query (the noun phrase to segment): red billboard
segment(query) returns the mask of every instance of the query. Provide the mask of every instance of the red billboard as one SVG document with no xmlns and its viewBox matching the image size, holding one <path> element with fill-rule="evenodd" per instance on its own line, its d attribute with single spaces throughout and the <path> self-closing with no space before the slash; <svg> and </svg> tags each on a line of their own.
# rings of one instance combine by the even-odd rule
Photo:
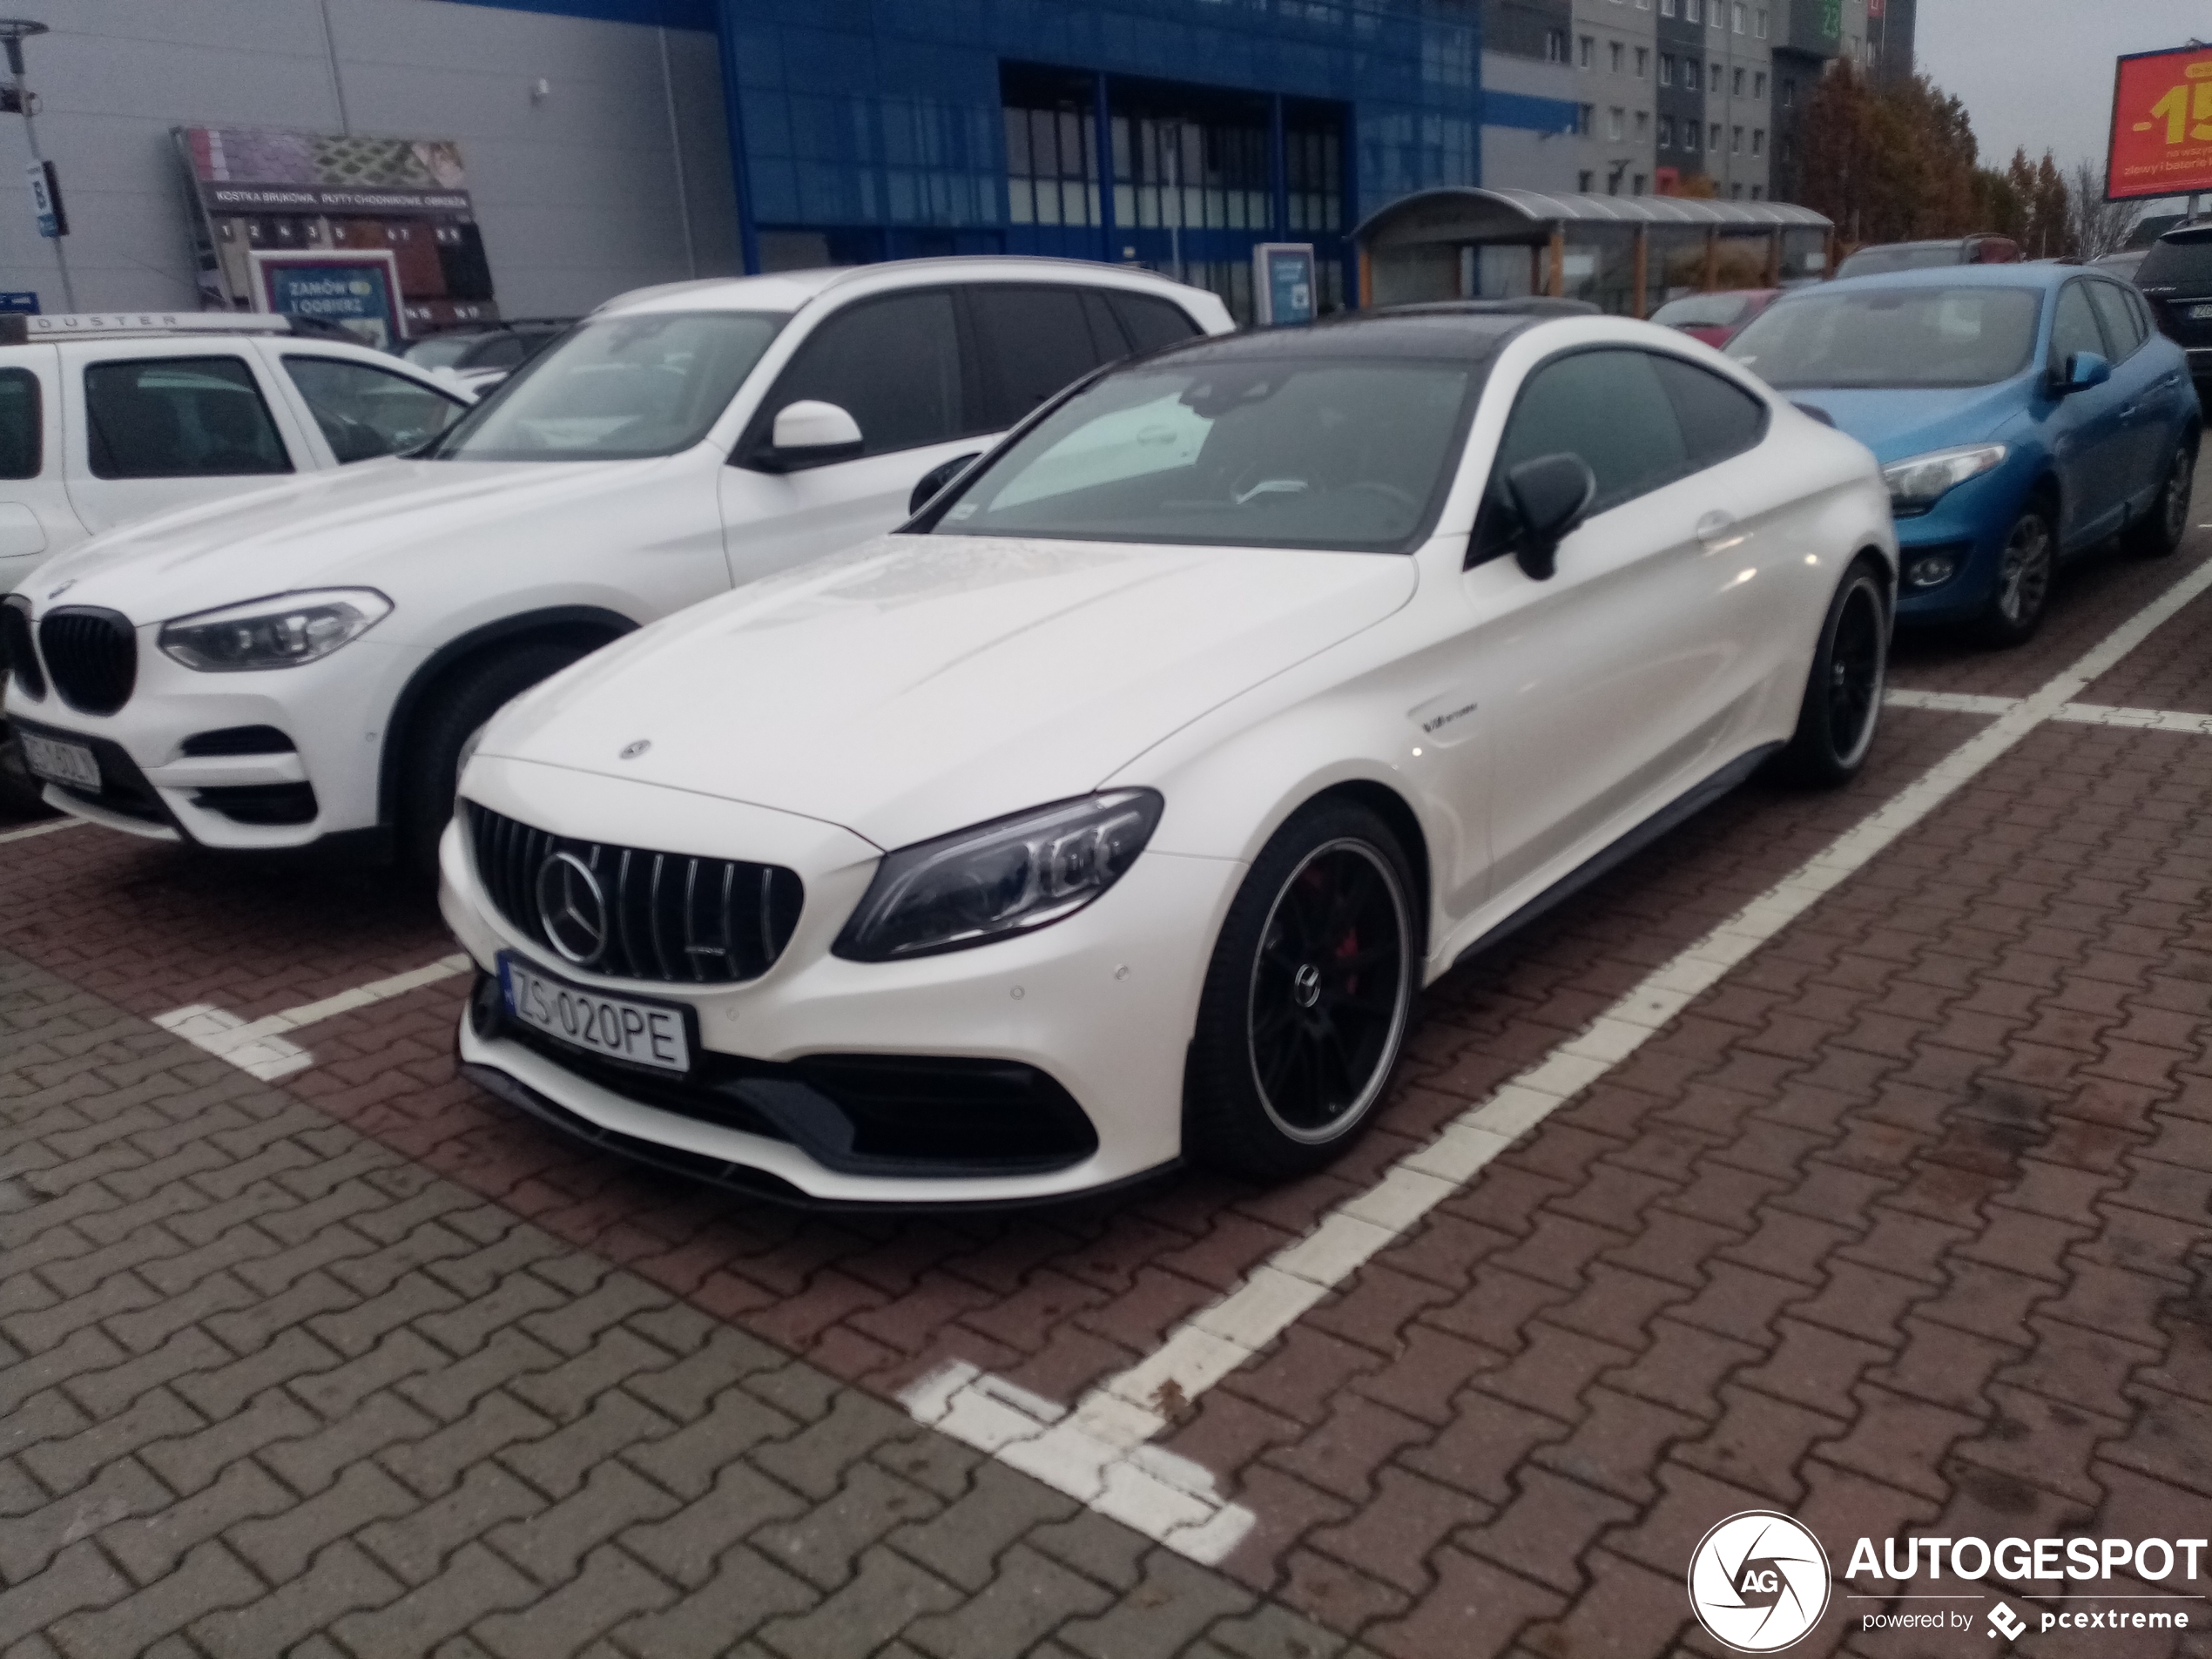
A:
<svg viewBox="0 0 2212 1659">
<path fill-rule="evenodd" d="M 2121 57 L 2117 62 L 2107 183 L 2107 200 L 2158 197 L 2212 190 L 2212 49 L 2189 48 Z"/>
</svg>

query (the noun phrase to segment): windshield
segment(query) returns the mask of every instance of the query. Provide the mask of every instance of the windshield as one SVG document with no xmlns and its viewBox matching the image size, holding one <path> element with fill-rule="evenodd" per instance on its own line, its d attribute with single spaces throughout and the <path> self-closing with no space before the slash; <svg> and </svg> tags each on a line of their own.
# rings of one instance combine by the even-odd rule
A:
<svg viewBox="0 0 2212 1659">
<path fill-rule="evenodd" d="M 1762 313 L 1726 346 L 1726 354 L 1777 388 L 1951 388 L 1987 384 L 2009 378 L 2025 369 L 2034 344 L 2041 295 L 2030 289 L 1961 287 L 1885 288 L 1807 293 L 1786 299 Z"/>
<path fill-rule="evenodd" d="M 1961 246 L 1952 241 L 1930 245 L 1900 245 L 1863 249 L 1849 256 L 1838 269 L 1838 278 L 1894 273 L 1904 271 L 1932 268 L 1963 263 Z"/>
<path fill-rule="evenodd" d="M 2200 234 L 2184 238 L 2168 237 L 2154 245 L 2143 257 L 2134 276 L 2138 285 L 2147 288 L 2180 288 L 2193 293 L 2212 292 L 2212 237 Z"/>
<path fill-rule="evenodd" d="M 785 314 L 718 311 L 621 315 L 585 322 L 526 364 L 453 427 L 428 454 L 442 459 L 496 461 L 629 460 L 673 454 L 698 442 L 725 408 L 786 319 Z"/>
<path fill-rule="evenodd" d="M 1446 484 L 1478 370 L 1468 362 L 1332 357 L 1302 361 L 1270 357 L 1133 370 L 1109 376 L 1055 410 L 969 484 L 934 526 L 939 533 L 1130 542 L 1400 550 L 1422 525 Z"/>
<path fill-rule="evenodd" d="M 407 361 L 426 368 L 450 367 L 457 363 L 481 336 L 472 334 L 454 334 L 435 336 L 415 341 L 408 346 L 404 354 Z"/>
<path fill-rule="evenodd" d="M 1750 303 L 1748 296 L 1733 293 L 1694 294 L 1665 304 L 1651 315 L 1653 323 L 1676 327 L 1728 327 L 1738 321 Z"/>
</svg>

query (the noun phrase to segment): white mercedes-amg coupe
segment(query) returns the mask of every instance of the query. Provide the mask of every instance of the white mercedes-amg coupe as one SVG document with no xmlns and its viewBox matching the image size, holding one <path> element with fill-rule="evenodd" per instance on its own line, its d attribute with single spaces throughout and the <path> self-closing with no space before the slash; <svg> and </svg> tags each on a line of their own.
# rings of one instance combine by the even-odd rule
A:
<svg viewBox="0 0 2212 1659">
<path fill-rule="evenodd" d="M 1092 376 L 1042 409 L 897 531 L 645 627 L 526 695 L 494 720 L 468 765 L 441 857 L 444 914 L 482 971 L 458 1035 L 466 1073 L 502 1099 L 611 1149 L 741 1186 L 819 1203 L 1028 1201 L 1128 1181 L 1187 1156 L 1265 1179 L 1312 1169 L 1343 1150 L 1383 1097 L 1421 986 L 1768 761 L 1811 784 L 1840 783 L 1863 764 L 1879 712 L 1897 559 L 1887 494 L 1870 453 L 1679 333 L 1527 302 L 1435 307 L 1178 346 Z"/>
</svg>

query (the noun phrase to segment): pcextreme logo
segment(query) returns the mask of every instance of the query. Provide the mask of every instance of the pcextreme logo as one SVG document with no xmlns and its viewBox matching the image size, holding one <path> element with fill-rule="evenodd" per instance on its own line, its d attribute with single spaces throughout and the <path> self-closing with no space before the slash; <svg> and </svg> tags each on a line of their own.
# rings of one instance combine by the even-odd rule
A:
<svg viewBox="0 0 2212 1659">
<path fill-rule="evenodd" d="M 1750 1511 L 1732 1515 L 1709 1530 L 1693 1554 L 1688 1577 L 1689 1597 L 1700 1622 L 1714 1638 L 1741 1652 L 1770 1653 L 1789 1647 L 1808 1634 L 1827 1607 L 1831 1573 L 1824 1549 L 1811 1532 L 1790 1517 L 1774 1512 Z"/>
</svg>

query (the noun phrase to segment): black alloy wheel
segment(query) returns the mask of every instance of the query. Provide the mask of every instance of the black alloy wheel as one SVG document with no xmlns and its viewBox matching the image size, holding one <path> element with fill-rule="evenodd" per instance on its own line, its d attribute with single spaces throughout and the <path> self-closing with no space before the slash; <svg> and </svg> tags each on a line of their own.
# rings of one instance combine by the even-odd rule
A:
<svg viewBox="0 0 2212 1659">
<path fill-rule="evenodd" d="M 1781 769 L 1794 780 L 1819 787 L 1835 787 L 1851 779 L 1862 767 L 1878 732 L 1892 617 L 1881 571 L 1871 558 L 1862 556 L 1853 562 L 1830 602 L 1809 673 L 1797 729 L 1780 758 Z"/>
<path fill-rule="evenodd" d="M 2127 532 L 2128 550 L 2143 557 L 2161 557 L 2177 550 L 2188 529 L 2197 452 L 2194 441 L 2184 440 L 2175 449 L 2161 481 L 2159 495 L 2150 513 Z"/>
<path fill-rule="evenodd" d="M 2002 551 L 1997 583 L 1979 625 L 1985 642 L 2001 647 L 2018 646 L 2032 637 L 2042 620 L 2053 584 L 2056 552 L 2056 536 L 2050 511 L 2042 501 L 2035 499 L 2024 507 L 2009 531 Z"/>
<path fill-rule="evenodd" d="M 1325 801 L 1294 816 L 1257 860 L 1230 912 L 1211 962 L 1190 1061 L 1185 1126 L 1195 1152 L 1220 1167 L 1261 1178 L 1278 1178 L 1318 1168 L 1335 1156 L 1368 1119 L 1386 1089 L 1409 1023 L 1418 963 L 1410 873 L 1396 838 L 1376 814 L 1351 803 Z"/>
</svg>

